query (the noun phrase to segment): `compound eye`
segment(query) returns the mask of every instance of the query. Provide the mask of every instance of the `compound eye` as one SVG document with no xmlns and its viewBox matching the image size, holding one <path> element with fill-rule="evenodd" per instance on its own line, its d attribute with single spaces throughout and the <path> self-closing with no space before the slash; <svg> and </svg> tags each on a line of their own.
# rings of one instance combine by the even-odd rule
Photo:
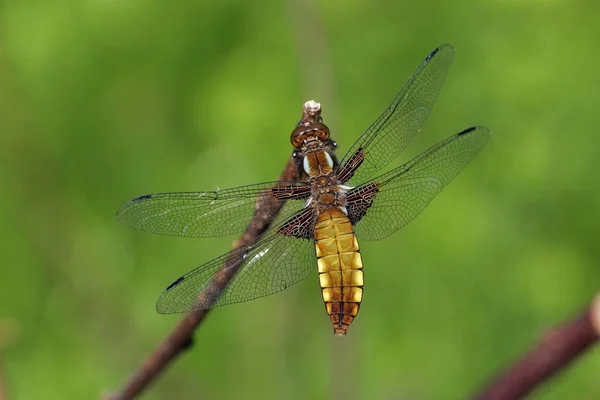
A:
<svg viewBox="0 0 600 400">
<path fill-rule="evenodd" d="M 321 130 L 317 132 L 317 136 L 322 140 L 326 140 L 329 139 L 329 132 L 327 131 L 323 131 Z"/>
<path fill-rule="evenodd" d="M 299 127 L 294 130 L 291 135 L 290 140 L 291 144 L 296 148 L 300 148 L 303 144 L 304 140 L 304 131 L 303 129 Z"/>
<path fill-rule="evenodd" d="M 323 124 L 319 123 L 313 128 L 314 134 L 321 140 L 328 140 L 329 138 L 329 129 Z"/>
</svg>

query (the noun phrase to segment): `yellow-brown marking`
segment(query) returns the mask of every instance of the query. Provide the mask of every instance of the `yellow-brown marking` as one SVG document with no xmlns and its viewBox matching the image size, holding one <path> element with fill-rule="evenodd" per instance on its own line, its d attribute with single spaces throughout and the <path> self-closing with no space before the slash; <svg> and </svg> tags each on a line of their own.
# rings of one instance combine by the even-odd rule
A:
<svg viewBox="0 0 600 400">
<path fill-rule="evenodd" d="M 330 162 L 331 159 L 329 158 L 325 151 L 317 151 L 306 154 L 304 162 L 308 169 L 304 171 L 311 177 L 327 174 L 331 173 L 333 170 L 333 166 Z"/>
<path fill-rule="evenodd" d="M 314 229 L 314 234 L 318 265 L 319 279 L 326 310 L 330 316 L 335 334 L 343 336 L 357 314 L 362 300 L 363 288 L 363 280 L 362 261 L 357 240 L 348 216 L 337 206 L 323 211 L 318 215 Z"/>
</svg>

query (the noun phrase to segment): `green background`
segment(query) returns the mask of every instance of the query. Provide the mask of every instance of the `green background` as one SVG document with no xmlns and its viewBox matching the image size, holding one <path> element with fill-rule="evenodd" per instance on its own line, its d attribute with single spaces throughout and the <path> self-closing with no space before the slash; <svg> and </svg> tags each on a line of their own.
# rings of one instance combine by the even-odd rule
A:
<svg viewBox="0 0 600 400">
<path fill-rule="evenodd" d="M 300 116 L 302 102 L 313 98 L 323 103 L 325 120 L 343 153 L 386 106 L 423 58 L 437 45 L 448 42 L 456 47 L 456 58 L 439 99 L 421 133 L 397 162 L 403 161 L 453 133 L 475 124 L 491 127 L 495 139 L 412 224 L 381 242 L 361 242 L 366 283 L 364 304 L 346 339 L 334 337 L 320 297 L 316 275 L 280 294 L 214 311 L 195 336 L 195 347 L 172 365 L 142 398 L 149 399 L 325 398 L 334 399 L 454 399 L 468 397 L 556 324 L 576 315 L 599 288 L 600 183 L 598 178 L 600 83 L 600 3 L 592 1 L 469 1 L 435 2 L 339 1 L 195 1 L 6 0 L 0 6 L 0 263 L 0 381 L 10 399 L 91 399 L 119 387 L 182 317 L 157 315 L 153 306 L 162 289 L 177 276 L 228 250 L 236 237 L 198 240 L 155 236 L 120 225 L 113 216 L 120 205 L 134 196 L 157 191 L 210 190 L 276 179 L 290 154 L 289 133 Z M 596 347 L 531 396 L 537 399 L 600 399 L 600 352 Z"/>
</svg>

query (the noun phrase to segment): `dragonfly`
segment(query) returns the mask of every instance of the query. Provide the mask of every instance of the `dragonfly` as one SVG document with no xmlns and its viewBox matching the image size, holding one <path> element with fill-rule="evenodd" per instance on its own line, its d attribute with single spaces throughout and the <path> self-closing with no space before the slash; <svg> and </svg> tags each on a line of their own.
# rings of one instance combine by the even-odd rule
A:
<svg viewBox="0 0 600 400">
<path fill-rule="evenodd" d="M 264 229 L 257 241 L 237 248 L 198 267 L 173 281 L 161 294 L 157 303 L 157 311 L 164 314 L 188 312 L 252 300 L 279 292 L 305 279 L 316 269 L 322 299 L 336 335 L 345 336 L 348 328 L 359 312 L 364 292 L 363 260 L 358 240 L 381 240 L 402 228 L 424 210 L 432 200 L 480 151 L 490 139 L 490 130 L 481 126 L 471 127 L 449 137 L 402 165 L 381 173 L 408 145 L 420 130 L 440 91 L 454 56 L 453 46 L 446 44 L 434 49 L 420 64 L 387 108 L 357 140 L 340 160 L 335 155 L 337 144 L 330 136 L 330 130 L 323 122 L 321 104 L 311 100 L 304 104 L 302 118 L 291 134 L 294 179 L 210 191 L 149 194 L 137 197 L 124 204 L 117 212 L 117 219 L 126 225 L 156 234 L 193 237 L 216 237 L 242 232 L 255 222 Z M 260 209 L 269 201 L 279 202 L 282 206 Z M 223 280 L 229 279 L 224 289 Z"/>
</svg>

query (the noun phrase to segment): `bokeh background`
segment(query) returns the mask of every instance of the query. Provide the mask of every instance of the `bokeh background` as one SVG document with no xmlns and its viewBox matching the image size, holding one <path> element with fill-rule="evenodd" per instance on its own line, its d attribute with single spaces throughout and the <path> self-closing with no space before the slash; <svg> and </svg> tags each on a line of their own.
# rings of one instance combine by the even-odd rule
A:
<svg viewBox="0 0 600 400">
<path fill-rule="evenodd" d="M 494 131 L 494 140 L 413 223 L 381 242 L 361 242 L 367 287 L 361 312 L 345 339 L 334 337 L 319 294 L 316 275 L 280 294 L 214 311 L 195 336 L 195 347 L 170 367 L 142 398 L 281 399 L 455 399 L 469 397 L 554 325 L 577 314 L 600 287 L 599 247 L 600 203 L 599 157 L 600 3 L 592 1 L 424 1 L 420 2 L 354 1 L 111 1 L 67 0 L 27 1 L 5 0 L 0 8 L 0 246 L 0 385 L 9 399 L 91 399 L 120 386 L 181 318 L 155 314 L 156 296 L 177 276 L 229 250 L 236 237 L 200 240 L 154 236 L 118 224 L 113 214 L 127 199 L 150 192 L 208 190 L 276 179 L 290 154 L 289 134 L 300 115 L 302 102 L 314 98 L 324 104 L 324 116 L 343 152 L 382 111 L 428 52 L 446 41 L 456 46 L 456 58 L 443 90 L 423 130 L 397 164 L 450 135 L 471 125 L 486 125 Z M 595 348 L 531 396 L 536 399 L 600 399 L 600 350 Z"/>
</svg>

